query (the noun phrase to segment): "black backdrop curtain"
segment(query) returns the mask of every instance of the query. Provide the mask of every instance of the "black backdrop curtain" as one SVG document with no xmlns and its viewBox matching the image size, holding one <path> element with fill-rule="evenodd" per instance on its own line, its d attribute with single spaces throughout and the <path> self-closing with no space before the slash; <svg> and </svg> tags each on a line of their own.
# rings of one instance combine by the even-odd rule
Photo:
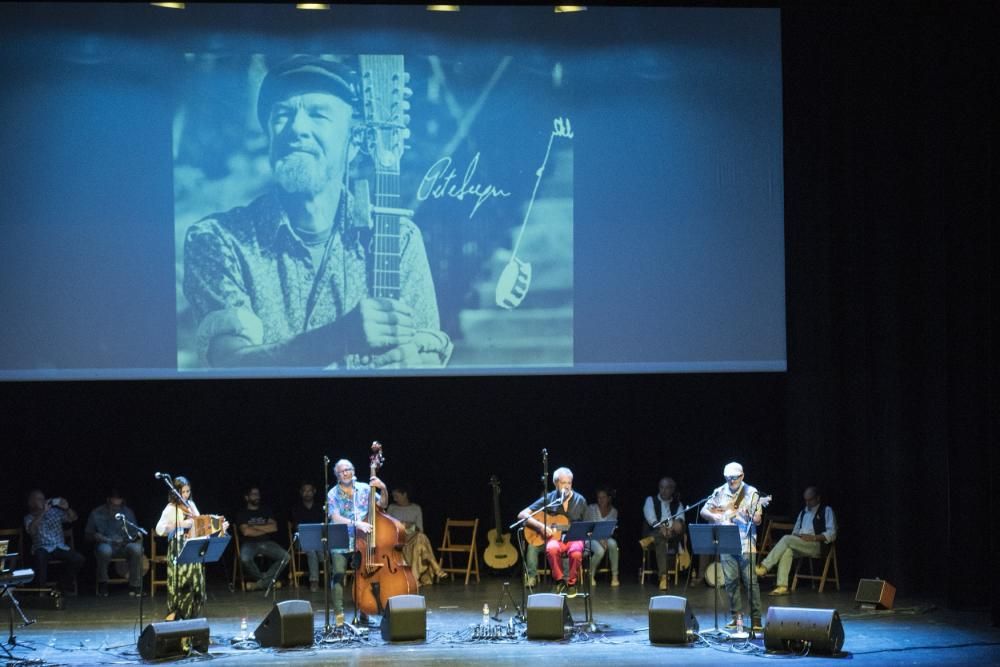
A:
<svg viewBox="0 0 1000 667">
<path fill-rule="evenodd" d="M 100 503 L 108 484 L 124 486 L 143 521 L 152 521 L 164 499 L 156 469 L 192 476 L 202 508 L 235 512 L 245 483 L 259 483 L 272 504 L 287 508 L 302 477 L 321 481 L 321 455 L 349 456 L 362 471 L 367 443 L 376 436 L 387 445 L 387 482 L 409 480 L 414 499 L 423 505 L 430 536 L 436 540 L 445 516 L 479 516 L 491 527 L 489 474 L 501 475 L 505 521 L 539 492 L 540 448 L 549 449 L 551 466 L 571 465 L 579 488 L 591 499 L 595 485 L 607 481 L 618 489 L 625 575 L 635 567 L 641 503 L 664 474 L 675 476 L 686 501 L 697 500 L 721 482 L 721 467 L 732 458 L 744 462 L 750 480 L 775 496 L 772 512 L 795 513 L 805 484 L 818 483 L 842 520 L 840 560 L 847 578 L 881 576 L 896 584 L 902 595 L 934 595 L 956 607 L 997 607 L 997 582 L 988 563 L 997 561 L 993 506 L 998 472 L 991 382 L 994 368 L 991 235 L 995 129 L 989 94 L 996 89 L 996 17 L 988 3 L 874 9 L 795 4 L 783 10 L 788 350 L 787 374 L 342 380 L 0 383 L 0 421 L 4 446 L 0 514 L 4 527 L 19 522 L 26 490 L 35 486 L 70 499 L 83 512 Z"/>
</svg>

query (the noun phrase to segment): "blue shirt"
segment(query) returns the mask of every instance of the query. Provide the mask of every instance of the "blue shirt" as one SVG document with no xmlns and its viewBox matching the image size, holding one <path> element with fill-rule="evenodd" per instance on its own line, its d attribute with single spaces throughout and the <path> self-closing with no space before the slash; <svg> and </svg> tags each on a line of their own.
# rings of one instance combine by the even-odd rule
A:
<svg viewBox="0 0 1000 667">
<path fill-rule="evenodd" d="M 110 510 L 107 504 L 103 504 L 91 511 L 85 529 L 85 536 L 91 540 L 97 540 L 96 536 L 100 535 L 111 540 L 125 541 L 127 539 L 123 530 L 122 521 L 114 518 L 114 513 Z M 136 525 L 136 519 L 132 510 L 123 505 L 119 511 L 130 522 Z"/>
<path fill-rule="evenodd" d="M 67 513 L 59 507 L 48 507 L 38 520 L 38 527 L 37 532 L 32 541 L 32 550 L 42 549 L 50 553 L 57 549 L 69 550 L 69 546 L 65 542 L 64 537 L 63 524 L 66 520 Z M 24 516 L 25 529 L 28 529 L 35 517 L 31 513 Z"/>
</svg>

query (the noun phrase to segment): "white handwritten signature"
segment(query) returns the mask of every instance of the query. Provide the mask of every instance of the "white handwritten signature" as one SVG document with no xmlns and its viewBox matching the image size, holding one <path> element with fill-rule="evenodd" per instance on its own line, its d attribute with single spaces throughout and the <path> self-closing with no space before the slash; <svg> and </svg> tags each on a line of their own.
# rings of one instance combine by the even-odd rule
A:
<svg viewBox="0 0 1000 667">
<path fill-rule="evenodd" d="M 490 184 L 473 184 L 472 180 L 478 165 L 480 154 L 477 152 L 466 169 L 464 176 L 460 184 L 453 182 L 457 175 L 456 170 L 452 168 L 452 159 L 448 157 L 443 157 L 433 164 L 424 175 L 417 193 L 418 200 L 424 201 L 431 197 L 438 199 L 446 196 L 462 201 L 468 196 L 476 200 L 469 217 L 471 219 L 483 203 L 493 198 L 508 198 L 512 194 Z"/>
</svg>

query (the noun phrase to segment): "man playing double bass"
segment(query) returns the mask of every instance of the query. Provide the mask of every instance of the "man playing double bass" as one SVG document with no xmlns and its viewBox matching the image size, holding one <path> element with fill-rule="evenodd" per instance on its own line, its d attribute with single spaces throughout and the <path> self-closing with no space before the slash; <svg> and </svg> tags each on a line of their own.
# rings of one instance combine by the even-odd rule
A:
<svg viewBox="0 0 1000 667">
<path fill-rule="evenodd" d="M 577 595 L 577 581 L 582 562 L 584 547 L 584 541 L 563 542 L 561 538 L 563 530 L 573 521 L 583 520 L 588 505 L 583 495 L 572 490 L 573 472 L 568 467 L 560 467 L 553 474 L 554 490 L 521 511 L 517 517 L 525 520 L 526 531 L 532 531 L 545 537 L 545 547 L 551 573 L 555 582 L 555 592 L 561 593 L 565 590 L 569 596 Z M 569 571 L 565 578 L 562 566 L 562 558 L 565 554 L 569 559 Z M 543 508 L 547 516 L 542 516 Z"/>
<path fill-rule="evenodd" d="M 344 625 L 343 584 L 347 567 L 348 558 L 356 549 L 355 542 L 356 530 L 366 535 L 372 531 L 372 525 L 366 521 L 369 509 L 370 488 L 378 489 L 376 496 L 378 506 L 383 509 L 387 508 L 389 495 L 385 484 L 377 477 L 372 476 L 369 483 L 356 481 L 354 464 L 345 459 L 341 459 L 334 465 L 334 471 L 338 481 L 328 492 L 328 505 L 331 522 L 348 525 L 349 544 L 347 550 L 331 550 L 333 597 L 333 607 L 337 626 Z"/>
</svg>

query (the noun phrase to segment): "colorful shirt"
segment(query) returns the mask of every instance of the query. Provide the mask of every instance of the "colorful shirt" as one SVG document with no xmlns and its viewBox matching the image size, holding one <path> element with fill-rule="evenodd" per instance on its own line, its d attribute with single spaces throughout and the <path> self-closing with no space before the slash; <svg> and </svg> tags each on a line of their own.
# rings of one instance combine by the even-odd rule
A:
<svg viewBox="0 0 1000 667">
<path fill-rule="evenodd" d="M 368 296 L 372 257 L 365 239 L 369 235 L 367 225 L 356 226 L 350 213 L 332 230 L 324 260 L 317 266 L 305 242 L 294 230 L 274 191 L 256 198 L 251 204 L 207 217 L 193 224 L 187 232 L 184 253 L 184 293 L 191 305 L 198 325 L 198 349 L 200 362 L 208 367 L 207 351 L 214 336 L 231 335 L 245 337 L 253 346 L 279 342 L 338 320 L 357 306 L 360 300 Z M 410 221 L 403 218 L 398 234 L 400 299 L 413 308 L 416 328 L 432 336 L 440 347 L 441 363 L 446 363 L 452 348 L 449 337 L 441 332 L 435 290 L 420 230 Z M 345 352 L 342 359 L 329 359 L 330 367 L 364 367 L 366 354 Z M 344 207 L 351 212 L 350 197 Z"/>
<path fill-rule="evenodd" d="M 361 482 L 355 482 L 353 495 L 347 494 L 339 484 L 334 485 L 328 493 L 328 503 L 331 519 L 335 510 L 343 517 L 351 519 L 352 523 L 348 525 L 349 545 L 347 549 L 331 549 L 331 551 L 345 553 L 355 551 L 355 530 L 354 521 L 363 521 L 367 520 L 369 505 L 370 488 L 369 484 Z M 379 492 L 376 492 L 376 500 L 380 498 Z"/>
</svg>

